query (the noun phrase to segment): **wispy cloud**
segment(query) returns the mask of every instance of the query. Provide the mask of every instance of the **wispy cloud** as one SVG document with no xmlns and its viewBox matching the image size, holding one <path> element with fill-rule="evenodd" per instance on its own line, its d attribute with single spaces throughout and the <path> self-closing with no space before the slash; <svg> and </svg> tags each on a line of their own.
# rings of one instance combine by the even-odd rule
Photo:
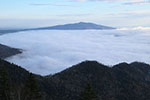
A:
<svg viewBox="0 0 150 100">
<path fill-rule="evenodd" d="M 88 16 L 93 14 L 90 13 L 87 13 L 83 14 L 66 14 L 56 15 L 59 16 L 65 17 L 68 16 L 72 16 L 70 17 L 76 16 L 80 17 L 83 16 Z"/>
<path fill-rule="evenodd" d="M 102 2 L 100 1 L 113 2 L 127 2 L 123 4 L 126 5 L 139 5 L 146 4 L 150 4 L 150 0 L 125 0 L 127 1 L 123 0 L 71 0 L 74 1 L 82 2 L 91 1 L 98 1 Z"/>
<path fill-rule="evenodd" d="M 150 4 L 150 0 L 131 0 L 133 1 L 129 0 L 124 1 L 126 0 L 71 0 L 69 1 L 81 2 L 85 2 L 89 1 L 93 2 L 97 1 L 98 2 L 110 2 L 108 3 L 117 2 L 126 2 L 121 4 L 125 5 L 139 5 Z M 32 3 L 29 5 L 36 6 L 56 6 L 69 7 L 78 7 L 76 5 L 64 4 L 59 4 L 45 3 Z"/>
<path fill-rule="evenodd" d="M 112 1 L 110 2 L 114 1 L 112 2 L 121 1 L 125 1 L 125 0 L 71 0 L 74 1 Z M 148 1 L 150 0 L 131 0 L 133 1 L 129 0 L 127 0 L 126 1 L 135 2 Z"/>
<path fill-rule="evenodd" d="M 70 7 L 78 7 L 74 5 L 68 5 L 70 4 L 66 5 L 68 4 L 58 4 L 46 3 L 32 3 L 29 5 L 36 6 L 57 6 Z"/>
<path fill-rule="evenodd" d="M 124 3 L 124 5 L 141 5 L 146 4 L 150 4 L 150 0 L 146 0 L 148 1 L 145 0 L 143 1 L 137 1 Z"/>
<path fill-rule="evenodd" d="M 150 11 L 148 10 L 130 10 L 126 11 L 118 13 L 109 13 L 108 16 L 115 17 L 128 17 L 131 16 L 129 17 L 133 16 L 134 18 L 143 17 L 145 17 L 150 16 Z M 135 16 L 136 16 L 137 17 L 135 17 Z"/>
</svg>

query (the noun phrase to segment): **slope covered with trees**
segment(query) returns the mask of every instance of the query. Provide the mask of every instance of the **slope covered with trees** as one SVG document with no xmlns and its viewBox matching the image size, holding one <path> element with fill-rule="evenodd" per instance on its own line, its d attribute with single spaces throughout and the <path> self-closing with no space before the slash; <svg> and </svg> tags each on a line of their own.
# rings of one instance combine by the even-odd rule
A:
<svg viewBox="0 0 150 100">
<path fill-rule="evenodd" d="M 4 59 L 5 58 L 15 55 L 21 53 L 21 50 L 14 48 L 13 48 L 0 44 L 0 58 Z"/>
<path fill-rule="evenodd" d="M 99 63 L 95 61 L 86 61 L 79 64 L 73 66 L 59 73 L 52 75 L 46 76 L 42 76 L 29 73 L 29 72 L 22 68 L 16 65 L 7 62 L 3 60 L 0 60 L 0 66 L 1 72 L 2 70 L 4 74 L 0 74 L 0 78 L 1 78 L 7 81 L 4 84 L 1 80 L 0 83 L 7 86 L 8 81 L 10 81 L 9 83 L 10 89 L 8 92 L 11 98 L 14 98 L 14 100 L 28 100 L 26 99 L 35 100 L 86 100 L 139 100 L 149 100 L 150 98 L 150 65 L 143 63 L 136 62 L 129 64 L 125 63 L 121 63 L 112 67 L 109 67 Z M 0 89 L 0 96 L 2 96 L 3 91 L 2 93 L 1 91 L 4 90 L 1 86 Z M 4 76 L 6 77 L 8 78 L 4 78 Z"/>
</svg>

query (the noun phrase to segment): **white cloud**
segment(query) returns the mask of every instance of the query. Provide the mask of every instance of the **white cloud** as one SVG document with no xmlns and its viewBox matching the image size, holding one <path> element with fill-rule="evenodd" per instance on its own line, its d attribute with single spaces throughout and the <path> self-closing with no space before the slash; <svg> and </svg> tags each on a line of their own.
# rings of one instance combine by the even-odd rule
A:
<svg viewBox="0 0 150 100">
<path fill-rule="evenodd" d="M 139 26 L 139 27 L 127 28 L 121 28 L 117 30 L 146 30 L 150 31 L 150 27 L 145 27 Z"/>
<path fill-rule="evenodd" d="M 123 4 L 126 5 L 137 5 L 150 4 L 150 0 L 133 0 L 133 1 L 125 3 Z"/>
<path fill-rule="evenodd" d="M 150 0 L 72 0 L 75 1 L 81 2 L 92 1 L 100 1 L 113 2 L 127 2 L 122 4 L 126 5 L 135 5 L 136 4 L 137 5 L 150 4 Z"/>
<path fill-rule="evenodd" d="M 150 32 L 149 28 L 137 28 L 133 29 L 107 30 L 100 31 L 96 30 L 72 31 L 55 30 L 35 31 L 22 32 L 10 34 L 8 34 L 0 36 L 0 43 L 6 44 L 6 45 L 19 48 L 24 49 L 24 52 L 20 55 L 15 56 L 6 60 L 17 64 L 35 73 L 46 75 L 52 73 L 58 72 L 66 68 L 85 60 L 96 60 L 102 63 L 109 65 L 113 65 L 122 62 L 127 62 L 140 61 L 145 62 L 150 64 Z"/>
<path fill-rule="evenodd" d="M 149 2 L 149 0 L 72 0 L 75 1 L 110 1 L 110 2 L 114 1 L 114 2 L 118 1 L 122 1 L 135 2 Z"/>
<path fill-rule="evenodd" d="M 121 16 L 123 17 L 134 16 L 134 18 L 141 17 L 142 15 L 142 19 L 144 17 L 150 16 L 150 10 L 126 10 L 128 11 L 121 12 L 117 13 L 119 12 L 115 13 L 116 12 L 108 14 L 109 16 L 110 14 L 113 18 L 114 15 L 114 17 L 118 16 L 122 17 Z"/>
<path fill-rule="evenodd" d="M 77 6 L 64 4 L 58 4 L 46 3 L 32 3 L 29 5 L 34 6 L 53 6 L 66 7 L 79 7 Z"/>
</svg>

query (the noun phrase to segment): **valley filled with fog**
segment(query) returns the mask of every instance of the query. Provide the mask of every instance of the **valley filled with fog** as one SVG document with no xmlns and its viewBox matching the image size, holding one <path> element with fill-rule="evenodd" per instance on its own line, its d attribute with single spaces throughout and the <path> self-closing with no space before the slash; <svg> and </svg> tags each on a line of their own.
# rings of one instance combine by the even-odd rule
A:
<svg viewBox="0 0 150 100">
<path fill-rule="evenodd" d="M 31 31 L 27 31 L 2 35 L 0 37 L 0 43 L 13 47 L 22 49 L 24 53 L 8 58 L 7 59 L 7 60 L 23 67 L 32 72 L 39 74 L 46 75 L 51 74 L 62 71 L 63 70 L 73 65 L 85 60 L 96 60 L 104 64 L 109 65 L 111 66 L 122 62 L 126 62 L 130 63 L 136 61 L 144 62 L 150 64 L 150 29 L 146 28 L 145 29 L 139 28 L 138 29 L 134 29 L 102 30 L 45 30 Z"/>
</svg>

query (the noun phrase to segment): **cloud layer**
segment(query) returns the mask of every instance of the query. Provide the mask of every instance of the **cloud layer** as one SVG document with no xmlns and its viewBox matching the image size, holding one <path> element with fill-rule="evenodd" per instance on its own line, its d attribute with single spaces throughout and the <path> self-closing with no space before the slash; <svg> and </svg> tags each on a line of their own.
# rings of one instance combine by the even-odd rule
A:
<svg viewBox="0 0 150 100">
<path fill-rule="evenodd" d="M 2 43 L 9 46 L 20 48 L 24 50 L 23 54 L 18 55 L 8 59 L 7 60 L 11 62 L 15 63 L 35 73 L 45 75 L 52 73 L 55 73 L 61 71 L 66 68 L 85 60 L 96 60 L 102 63 L 109 65 L 113 65 L 122 62 L 129 62 L 138 61 L 145 62 L 150 64 L 150 30 L 149 28 L 145 28 L 139 27 L 140 28 L 129 29 L 123 28 L 125 29 L 111 30 L 105 30 L 101 31 L 95 30 L 73 31 L 64 31 L 60 30 L 60 31 L 56 30 L 36 31 L 20 32 L 18 33 L 8 34 L 0 36 L 0 43 Z"/>
</svg>

